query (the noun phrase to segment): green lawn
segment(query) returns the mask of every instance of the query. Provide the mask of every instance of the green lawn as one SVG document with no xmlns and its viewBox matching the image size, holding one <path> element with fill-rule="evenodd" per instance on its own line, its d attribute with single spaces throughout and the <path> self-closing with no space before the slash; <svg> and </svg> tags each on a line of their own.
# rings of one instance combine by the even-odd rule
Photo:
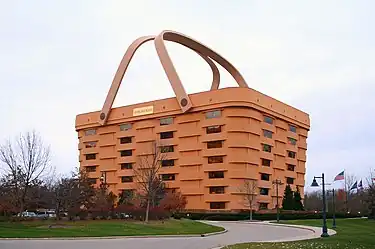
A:
<svg viewBox="0 0 375 249">
<path fill-rule="evenodd" d="M 339 219 L 337 222 L 337 229 L 336 227 L 337 234 L 328 238 L 322 238 L 297 242 L 279 243 L 253 243 L 241 244 L 225 247 L 227 249 L 278 249 L 375 249 L 375 221 L 364 219 Z M 299 220 L 295 221 L 283 222 L 289 224 L 321 226 L 322 222 L 321 220 Z M 328 228 L 332 227 L 331 221 L 328 222 Z"/>
<path fill-rule="evenodd" d="M 102 221 L 81 221 L 69 222 L 67 221 L 58 223 L 50 221 L 9 222 L 0 222 L 0 238 L 39 238 L 62 237 L 90 237 L 113 236 L 124 236 L 147 235 L 164 235 L 187 234 L 201 234 L 222 231 L 223 228 L 189 220 L 182 220 L 153 221 L 147 224 L 141 222 L 116 220 Z M 49 228 L 51 224 L 62 226 L 61 227 Z"/>
</svg>

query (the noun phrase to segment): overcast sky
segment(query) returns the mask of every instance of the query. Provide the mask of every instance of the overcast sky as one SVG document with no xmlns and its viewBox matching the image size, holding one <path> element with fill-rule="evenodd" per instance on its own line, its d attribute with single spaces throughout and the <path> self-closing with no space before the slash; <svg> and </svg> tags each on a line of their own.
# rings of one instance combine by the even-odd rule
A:
<svg viewBox="0 0 375 249">
<path fill-rule="evenodd" d="M 234 64 L 242 73 L 250 87 L 296 107 L 310 114 L 311 122 L 308 145 L 306 184 L 310 184 L 313 176 L 326 172 L 329 181 L 338 173 L 344 169 L 360 178 L 366 176 L 371 168 L 375 168 L 375 27 L 375 1 L 254 1 L 248 0 L 176 1 L 96 1 L 92 0 L 38 1 L 1 0 L 0 19 L 0 141 L 35 128 L 51 146 L 53 153 L 53 161 L 59 172 L 68 172 L 78 165 L 77 135 L 74 127 L 76 114 L 100 110 L 118 65 L 128 45 L 136 38 L 143 35 L 155 35 L 165 29 L 175 30 L 193 37 L 217 51 Z M 149 43 L 140 49 L 130 66 L 114 105 L 119 106 L 175 96 L 158 60 L 153 44 Z M 194 52 L 175 44 L 168 44 L 171 55 L 188 93 L 208 90 L 211 83 L 211 73 L 207 65 Z M 234 80 L 222 70 L 222 87 L 235 86 Z"/>
</svg>

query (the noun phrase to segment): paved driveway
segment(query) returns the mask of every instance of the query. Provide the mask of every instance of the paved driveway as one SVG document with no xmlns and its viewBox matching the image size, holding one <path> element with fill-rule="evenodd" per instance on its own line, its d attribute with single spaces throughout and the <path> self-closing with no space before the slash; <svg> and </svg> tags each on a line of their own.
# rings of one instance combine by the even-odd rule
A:
<svg viewBox="0 0 375 249">
<path fill-rule="evenodd" d="M 213 224 L 225 227 L 229 232 L 208 237 L 168 238 L 129 238 L 107 239 L 62 240 L 0 240 L 0 248 L 3 249 L 122 249 L 126 248 L 133 249 L 164 249 L 168 248 L 173 249 L 209 249 L 242 242 L 256 242 L 269 241 L 306 239 L 316 236 L 317 233 L 310 230 L 291 227 L 279 226 L 275 226 L 262 223 L 228 222 L 213 222 Z"/>
</svg>

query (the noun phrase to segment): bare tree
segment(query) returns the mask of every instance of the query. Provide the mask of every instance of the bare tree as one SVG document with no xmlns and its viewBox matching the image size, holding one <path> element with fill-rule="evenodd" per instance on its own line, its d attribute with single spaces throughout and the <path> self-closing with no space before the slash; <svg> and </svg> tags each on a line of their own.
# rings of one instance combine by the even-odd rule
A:
<svg viewBox="0 0 375 249">
<path fill-rule="evenodd" d="M 246 206 L 249 208 L 250 220 L 251 222 L 253 219 L 253 210 L 254 204 L 256 197 L 258 189 L 257 180 L 251 179 L 245 179 L 242 186 L 239 187 L 239 190 L 243 197 L 244 206 Z"/>
<path fill-rule="evenodd" d="M 0 161 L 4 167 L 6 174 L 11 178 L 15 201 L 21 214 L 24 210 L 26 198 L 31 185 L 36 181 L 40 180 L 44 176 L 52 171 L 52 168 L 50 160 L 50 151 L 49 146 L 45 146 L 40 136 L 35 131 L 22 134 L 12 142 L 9 139 L 5 144 L 0 146 Z"/>
<path fill-rule="evenodd" d="M 138 155 L 138 161 L 134 169 L 134 174 L 136 178 L 137 182 L 139 186 L 139 190 L 146 204 L 145 222 L 148 222 L 149 218 L 149 212 L 151 204 L 155 201 L 159 192 L 164 189 L 164 184 L 159 176 L 159 172 L 161 167 L 161 161 L 166 158 L 166 153 L 162 152 L 162 147 L 155 141 L 151 143 L 150 151 L 145 151 Z"/>
</svg>

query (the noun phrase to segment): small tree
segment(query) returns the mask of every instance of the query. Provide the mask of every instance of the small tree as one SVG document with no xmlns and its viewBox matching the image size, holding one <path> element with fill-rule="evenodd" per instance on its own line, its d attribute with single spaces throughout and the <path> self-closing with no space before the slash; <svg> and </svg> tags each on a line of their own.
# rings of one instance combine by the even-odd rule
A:
<svg viewBox="0 0 375 249">
<path fill-rule="evenodd" d="M 52 172 L 53 169 L 50 162 L 50 151 L 49 146 L 45 146 L 40 136 L 35 131 L 22 134 L 12 142 L 9 139 L 5 144 L 0 146 L 0 162 L 4 167 L 10 183 L 10 187 L 12 191 L 12 197 L 14 198 L 14 202 L 18 208 L 20 213 L 24 212 L 27 196 L 33 183 L 39 180 L 48 174 Z"/>
<path fill-rule="evenodd" d="M 145 222 L 148 222 L 149 218 L 149 214 L 150 206 L 155 204 L 160 192 L 164 189 L 164 183 L 160 180 L 159 176 L 159 172 L 161 167 L 161 161 L 166 158 L 166 153 L 162 152 L 159 145 L 154 141 L 151 145 L 151 150 L 138 155 L 138 161 L 133 171 L 136 178 L 139 186 L 139 190 L 140 194 L 144 201 L 146 206 L 145 217 Z"/>
<path fill-rule="evenodd" d="M 168 192 L 161 201 L 160 206 L 161 207 L 165 210 L 166 210 L 170 213 L 173 214 L 184 209 L 187 203 L 186 198 L 185 196 L 182 196 L 180 192 L 176 192 L 174 193 Z"/>
<path fill-rule="evenodd" d="M 304 205 L 303 207 L 301 195 L 298 186 L 297 189 L 294 193 L 294 210 L 303 211 L 304 209 Z"/>
<path fill-rule="evenodd" d="M 371 219 L 375 219 L 375 175 L 372 171 L 368 180 L 368 186 L 366 190 L 367 194 L 367 198 L 366 201 L 368 205 L 368 218 Z"/>
<path fill-rule="evenodd" d="M 282 208 L 285 210 L 292 210 L 294 209 L 294 205 L 293 190 L 292 192 L 291 188 L 289 184 L 285 186 L 284 195 L 282 204 Z"/>
<path fill-rule="evenodd" d="M 239 190 L 243 196 L 244 206 L 247 206 L 249 209 L 249 218 L 251 222 L 253 219 L 253 210 L 254 204 L 258 190 L 257 181 L 253 179 L 245 179 L 242 186 L 240 186 Z"/>
</svg>

